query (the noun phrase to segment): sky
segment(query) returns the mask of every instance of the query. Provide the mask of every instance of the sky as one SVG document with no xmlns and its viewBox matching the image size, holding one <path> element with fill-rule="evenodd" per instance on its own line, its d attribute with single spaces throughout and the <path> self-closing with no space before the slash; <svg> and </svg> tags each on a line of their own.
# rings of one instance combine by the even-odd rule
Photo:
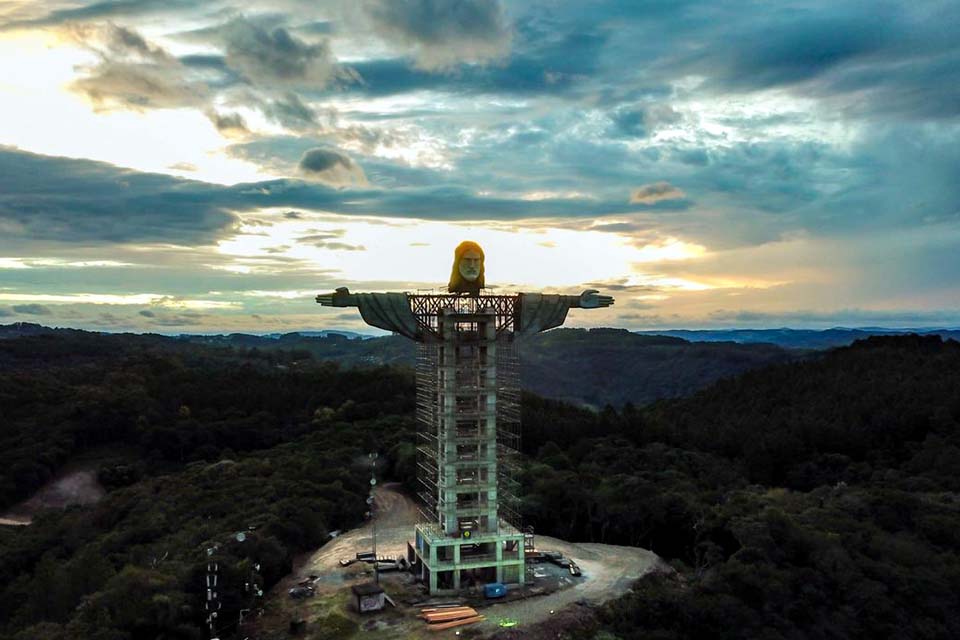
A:
<svg viewBox="0 0 960 640">
<path fill-rule="evenodd" d="M 343 0 L 97 0 L 0 0 L 0 325 L 20 321 L 97 330 L 175 333 L 279 332 L 333 328 L 367 331 L 355 310 L 319 308 L 313 296 L 344 285 L 355 291 L 443 291 L 457 243 L 470 238 L 484 246 L 490 293 L 602 291 L 617 298 L 611 309 L 571 312 L 567 326 L 642 329 L 754 327 L 960 327 L 960 3 L 814 0 L 783 1 Z"/>
</svg>

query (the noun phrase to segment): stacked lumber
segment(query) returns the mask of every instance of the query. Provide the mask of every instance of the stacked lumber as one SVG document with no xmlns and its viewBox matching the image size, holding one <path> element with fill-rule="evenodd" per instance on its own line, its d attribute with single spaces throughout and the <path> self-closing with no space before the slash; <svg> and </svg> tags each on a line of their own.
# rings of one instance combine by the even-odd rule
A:
<svg viewBox="0 0 960 640">
<path fill-rule="evenodd" d="M 428 624 L 428 629 L 437 631 L 475 623 L 484 620 L 484 616 L 479 615 L 476 610 L 470 607 L 462 606 L 455 607 L 441 607 L 421 609 L 420 615 Z"/>
</svg>

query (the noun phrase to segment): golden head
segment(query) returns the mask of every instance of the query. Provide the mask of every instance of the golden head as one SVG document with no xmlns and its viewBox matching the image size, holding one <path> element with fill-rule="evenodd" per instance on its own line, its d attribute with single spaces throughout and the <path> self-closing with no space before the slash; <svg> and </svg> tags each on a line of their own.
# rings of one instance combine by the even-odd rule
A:
<svg viewBox="0 0 960 640">
<path fill-rule="evenodd" d="M 480 290 L 485 287 L 484 274 L 484 254 L 482 248 L 476 243 L 472 241 L 463 241 L 455 248 L 455 256 L 451 275 L 448 287 L 448 291 L 452 293 L 466 293 L 472 295 L 479 295 Z"/>
</svg>

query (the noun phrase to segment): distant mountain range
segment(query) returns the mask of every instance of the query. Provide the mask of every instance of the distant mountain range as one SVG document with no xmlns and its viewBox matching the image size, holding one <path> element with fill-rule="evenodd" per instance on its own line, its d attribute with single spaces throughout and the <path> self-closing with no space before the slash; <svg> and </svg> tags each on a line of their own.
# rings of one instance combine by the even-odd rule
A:
<svg viewBox="0 0 960 640">
<path fill-rule="evenodd" d="M 824 330 L 816 330 L 781 328 L 771 329 L 729 329 L 707 330 L 666 330 L 636 331 L 642 335 L 654 335 L 678 337 L 693 342 L 768 343 L 790 348 L 813 349 L 822 349 L 849 345 L 858 340 L 873 336 L 881 336 L 915 334 L 922 335 L 938 335 L 945 339 L 960 340 L 960 329 L 906 328 L 900 329 L 878 328 L 873 327 L 857 328 L 836 327 Z"/>
<path fill-rule="evenodd" d="M 547 397 L 566 400 L 582 406 L 601 408 L 608 404 L 619 407 L 629 402 L 637 405 L 690 394 L 718 380 L 728 378 L 762 366 L 816 356 L 819 349 L 848 345 L 869 336 L 909 333 L 897 330 L 836 328 L 824 331 L 784 329 L 633 332 L 623 329 L 557 329 L 527 339 L 521 346 L 521 384 L 525 389 Z M 101 334 L 69 329 L 52 329 L 31 323 L 0 324 L 0 339 L 52 334 L 69 337 L 73 353 L 150 346 L 183 349 L 192 344 L 236 350 L 240 353 L 255 349 L 262 351 L 283 350 L 301 354 L 302 358 L 337 361 L 343 367 L 390 365 L 413 367 L 417 345 L 399 336 L 371 337 L 348 331 L 331 330 L 260 335 L 247 334 L 162 336 L 147 334 Z M 960 339 L 960 331 L 926 330 L 916 332 Z"/>
</svg>

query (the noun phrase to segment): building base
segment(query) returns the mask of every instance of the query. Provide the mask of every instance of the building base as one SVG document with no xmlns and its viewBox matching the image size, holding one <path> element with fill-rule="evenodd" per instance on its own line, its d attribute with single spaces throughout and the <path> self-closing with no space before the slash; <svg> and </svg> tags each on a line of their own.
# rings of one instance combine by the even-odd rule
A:
<svg viewBox="0 0 960 640">
<path fill-rule="evenodd" d="M 504 584 L 525 584 L 524 534 L 502 520 L 497 532 L 478 532 L 468 538 L 444 534 L 439 526 L 427 523 L 416 525 L 414 551 L 421 581 L 428 586 L 430 595 L 455 595 L 466 589 L 496 582 Z"/>
</svg>

